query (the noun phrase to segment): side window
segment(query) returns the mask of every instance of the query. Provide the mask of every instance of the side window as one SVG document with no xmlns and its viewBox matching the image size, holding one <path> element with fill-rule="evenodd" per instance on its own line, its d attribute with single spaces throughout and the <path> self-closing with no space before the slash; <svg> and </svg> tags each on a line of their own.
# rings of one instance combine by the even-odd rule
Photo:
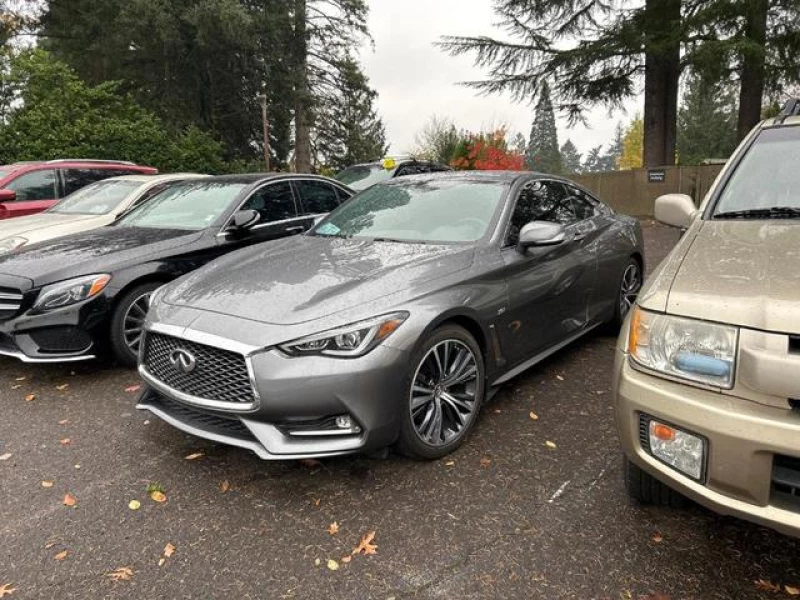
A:
<svg viewBox="0 0 800 600">
<path fill-rule="evenodd" d="M 40 170 L 24 174 L 10 182 L 5 189 L 15 190 L 18 201 L 53 200 L 57 198 L 56 187 L 56 174 L 54 170 Z"/>
<path fill-rule="evenodd" d="M 576 217 L 566 190 L 561 183 L 537 180 L 526 184 L 520 192 L 515 209 L 510 221 L 506 244 L 511 245 L 516 245 L 519 239 L 519 234 L 522 228 L 531 221 L 547 221 L 567 225 L 576 221 Z"/>
<path fill-rule="evenodd" d="M 340 204 L 341 203 L 347 200 L 352 197 L 352 194 L 342 189 L 343 188 L 335 187 L 338 198 Z"/>
<path fill-rule="evenodd" d="M 413 162 L 406 165 L 401 166 L 396 172 L 395 177 L 399 177 L 419 174 L 430 173 L 432 170 L 430 166 L 424 163 Z"/>
<path fill-rule="evenodd" d="M 340 202 L 335 188 L 327 183 L 321 181 L 305 180 L 295 181 L 299 193 L 302 210 L 302 215 L 311 215 L 330 212 L 337 207 Z"/>
<path fill-rule="evenodd" d="M 595 216 L 597 212 L 597 204 L 594 200 L 581 190 L 572 186 L 567 186 L 567 189 L 570 194 L 574 211 L 578 220 L 583 220 L 591 218 Z"/>
<path fill-rule="evenodd" d="M 284 181 L 270 184 L 254 192 L 241 208 L 242 210 L 255 209 L 261 216 L 260 223 L 265 223 L 295 218 L 297 213 L 291 186 L 289 182 Z"/>
<path fill-rule="evenodd" d="M 68 195 L 90 184 L 117 175 L 115 171 L 100 169 L 77 168 L 73 169 L 67 169 L 63 170 L 64 182 L 64 194 Z"/>
</svg>

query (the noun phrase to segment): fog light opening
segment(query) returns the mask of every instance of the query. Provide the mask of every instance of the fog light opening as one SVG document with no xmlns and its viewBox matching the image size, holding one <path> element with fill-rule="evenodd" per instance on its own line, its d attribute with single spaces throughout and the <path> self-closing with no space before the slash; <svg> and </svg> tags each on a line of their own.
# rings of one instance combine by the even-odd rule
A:
<svg viewBox="0 0 800 600">
<path fill-rule="evenodd" d="M 341 415 L 336 417 L 335 421 L 336 425 L 339 429 L 350 430 L 354 433 L 360 432 L 360 427 L 356 424 L 354 422 L 350 415 Z"/>
<path fill-rule="evenodd" d="M 650 453 L 656 458 L 684 474 L 698 481 L 703 479 L 706 449 L 704 439 L 700 437 L 653 419 L 648 424 Z"/>
</svg>

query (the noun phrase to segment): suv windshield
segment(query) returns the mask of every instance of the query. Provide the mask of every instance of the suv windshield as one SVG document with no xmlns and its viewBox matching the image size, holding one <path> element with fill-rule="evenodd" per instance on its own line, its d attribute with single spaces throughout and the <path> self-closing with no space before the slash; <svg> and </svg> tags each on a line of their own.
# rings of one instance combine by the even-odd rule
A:
<svg viewBox="0 0 800 600">
<path fill-rule="evenodd" d="M 347 168 L 336 175 L 337 180 L 357 191 L 365 189 L 380 182 L 390 179 L 393 172 L 385 169 L 380 165 L 360 165 Z"/>
<path fill-rule="evenodd" d="M 52 213 L 69 214 L 103 215 L 113 211 L 128 195 L 141 186 L 142 182 L 118 180 L 105 180 L 84 187 L 64 198 L 48 211 Z"/>
<path fill-rule="evenodd" d="M 714 218 L 797 218 L 800 214 L 800 171 L 797 167 L 800 162 L 800 126 L 764 129 L 735 169 L 719 198 L 714 211 Z"/>
<path fill-rule="evenodd" d="M 508 186 L 495 181 L 467 180 L 400 180 L 396 183 L 376 186 L 362 192 L 334 211 L 313 230 L 310 235 L 367 238 L 385 241 L 445 243 L 473 242 L 483 238 Z"/>
<path fill-rule="evenodd" d="M 205 229 L 217 220 L 247 184 L 241 183 L 211 182 L 192 182 L 172 186 L 161 192 L 117 221 L 116 225 L 121 226 L 197 230 Z"/>
</svg>

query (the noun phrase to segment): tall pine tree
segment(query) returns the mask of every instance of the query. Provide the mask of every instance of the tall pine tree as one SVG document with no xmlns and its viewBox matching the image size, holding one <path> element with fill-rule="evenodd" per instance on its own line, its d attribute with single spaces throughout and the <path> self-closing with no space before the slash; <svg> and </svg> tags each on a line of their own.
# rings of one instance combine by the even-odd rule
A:
<svg viewBox="0 0 800 600">
<path fill-rule="evenodd" d="M 678 122 L 678 157 L 681 164 L 696 165 L 709 158 L 728 158 L 737 145 L 737 129 L 736 104 L 731 88 L 696 75 L 690 78 L 679 113 Z"/>
<path fill-rule="evenodd" d="M 578 152 L 577 148 L 571 140 L 567 139 L 560 149 L 562 164 L 562 169 L 564 174 L 575 174 L 581 172 L 582 168 L 582 155 Z"/>
<path fill-rule="evenodd" d="M 550 95 L 550 89 L 548 84 L 545 80 L 539 89 L 537 103 L 526 155 L 526 165 L 531 170 L 545 173 L 558 174 L 562 171 L 561 157 L 559 149 L 557 130 L 554 111 Z"/>
</svg>

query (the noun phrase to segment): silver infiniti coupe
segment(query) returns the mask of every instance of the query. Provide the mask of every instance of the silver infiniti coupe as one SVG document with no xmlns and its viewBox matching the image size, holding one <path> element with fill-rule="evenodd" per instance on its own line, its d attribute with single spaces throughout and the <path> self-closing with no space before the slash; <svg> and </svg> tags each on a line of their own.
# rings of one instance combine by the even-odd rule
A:
<svg viewBox="0 0 800 600">
<path fill-rule="evenodd" d="M 599 325 L 621 322 L 641 287 L 644 267 L 642 234 L 637 220 L 619 215 L 576 184 L 560 178 L 532 173 L 471 172 L 424 175 L 394 180 L 366 190 L 337 208 L 307 234 L 236 251 L 160 289 L 153 297 L 140 354 L 140 373 L 146 383 L 138 407 L 193 435 L 252 450 L 263 459 L 307 458 L 376 450 L 392 445 L 411 458 L 436 459 L 459 447 L 472 428 L 484 399 L 502 384 Z"/>
</svg>

